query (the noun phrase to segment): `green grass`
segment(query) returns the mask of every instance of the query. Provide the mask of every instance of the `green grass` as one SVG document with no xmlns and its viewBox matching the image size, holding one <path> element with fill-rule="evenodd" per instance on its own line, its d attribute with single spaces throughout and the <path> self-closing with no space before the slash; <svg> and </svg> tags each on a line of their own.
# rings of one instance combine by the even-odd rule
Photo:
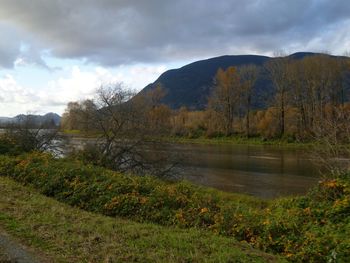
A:
<svg viewBox="0 0 350 263">
<path fill-rule="evenodd" d="M 72 130 L 64 129 L 66 130 L 62 130 L 61 132 L 68 135 L 79 135 L 84 133 L 80 130 Z"/>
<path fill-rule="evenodd" d="M 33 249 L 43 262 L 279 262 L 283 260 L 253 249 L 248 245 L 239 243 L 233 239 L 216 235 L 212 233 L 195 229 L 180 229 L 176 227 L 165 227 L 145 223 L 141 224 L 126 220 L 108 217 L 74 208 L 41 195 L 31 188 L 22 186 L 7 178 L 0 177 L 0 225 L 12 235 Z"/>
<path fill-rule="evenodd" d="M 202 144 L 214 144 L 221 145 L 219 144 L 246 145 L 267 145 L 287 147 L 305 147 L 314 146 L 317 144 L 314 142 L 301 142 L 285 139 L 265 139 L 261 137 L 253 137 L 249 138 L 240 136 L 232 136 L 228 137 L 222 136 L 224 137 L 215 137 L 211 138 L 203 137 L 194 138 L 180 137 L 166 137 L 160 138 L 164 141 L 174 143 L 182 143 L 187 144 L 185 143 Z"/>
<path fill-rule="evenodd" d="M 99 137 L 101 134 L 100 132 L 94 131 L 88 131 L 74 130 L 70 130 L 64 129 L 66 130 L 62 130 L 59 132 L 63 135 L 75 137 L 93 138 Z"/>
<path fill-rule="evenodd" d="M 261 137 L 252 137 L 248 138 L 244 136 L 238 135 L 234 135 L 232 136 L 225 136 L 209 138 L 204 136 L 197 137 L 191 138 L 184 136 L 166 136 L 154 138 L 150 138 L 151 140 L 154 139 L 166 142 L 175 143 L 181 143 L 185 144 L 189 143 L 198 144 L 226 144 L 255 145 L 268 145 L 288 147 L 303 147 L 314 146 L 317 144 L 311 141 L 307 142 L 296 141 L 289 138 L 275 139 L 272 138 L 268 139 Z M 98 137 L 100 134 L 96 132 L 85 132 L 78 130 L 63 130 L 62 133 L 69 136 L 78 136 L 82 137 L 91 138 Z"/>
</svg>

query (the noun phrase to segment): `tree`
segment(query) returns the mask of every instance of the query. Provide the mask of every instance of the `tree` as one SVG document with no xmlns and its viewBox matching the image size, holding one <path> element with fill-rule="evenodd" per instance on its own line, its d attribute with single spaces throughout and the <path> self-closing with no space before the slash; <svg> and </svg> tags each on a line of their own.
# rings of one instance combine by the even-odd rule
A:
<svg viewBox="0 0 350 263">
<path fill-rule="evenodd" d="M 258 73 L 258 67 L 254 65 L 244 65 L 238 69 L 238 75 L 241 82 L 241 97 L 243 101 L 243 105 L 245 110 L 246 122 L 246 136 L 249 137 L 250 135 L 250 115 L 251 105 L 253 93 L 253 88 L 257 79 Z"/>
<path fill-rule="evenodd" d="M 350 150 L 349 146 L 350 142 L 350 104 L 346 104 L 343 106 L 332 109 L 331 117 L 325 119 L 323 125 L 315 127 L 313 139 L 317 142 L 317 145 L 313 147 L 312 152 L 313 158 L 323 165 L 330 173 L 328 173 L 337 175 L 343 172 L 348 172 L 350 169 L 349 161 L 350 157 Z"/>
<path fill-rule="evenodd" d="M 79 122 L 81 123 L 81 127 L 80 127 L 82 130 L 87 132 L 88 131 L 95 130 L 96 128 L 96 124 L 91 122 L 91 118 L 92 120 L 97 111 L 97 107 L 94 102 L 93 100 L 89 99 L 82 101 L 80 105 L 80 114 L 79 118 L 80 118 Z"/>
<path fill-rule="evenodd" d="M 80 102 L 69 102 L 61 120 L 61 128 L 70 130 L 75 129 L 85 131 L 90 131 L 96 128 L 96 125 L 92 122 L 90 120 L 95 113 L 97 109 L 95 104 L 92 100 L 88 99 Z"/>
<path fill-rule="evenodd" d="M 66 109 L 62 116 L 61 121 L 61 128 L 70 130 L 75 129 L 79 129 L 79 127 L 77 126 L 80 122 L 80 118 L 81 106 L 79 102 L 69 102 Z"/>
<path fill-rule="evenodd" d="M 62 146 L 64 142 L 63 138 L 59 136 L 58 132 L 58 128 L 55 126 L 48 129 L 44 124 L 36 123 L 31 115 L 23 115 L 18 121 L 18 122 L 10 124 L 7 128 L 5 134 L 5 138 L 10 141 L 14 144 L 16 148 L 15 152 L 29 152 L 33 151 L 48 152 L 59 155 L 62 154 Z"/>
<path fill-rule="evenodd" d="M 288 71 L 286 77 L 286 81 L 290 88 L 289 105 L 296 109 L 297 113 L 294 117 L 296 120 L 298 132 L 298 136 L 301 138 L 308 136 L 310 132 L 310 126 L 308 123 L 308 118 L 307 103 L 308 97 L 307 88 L 305 80 L 305 66 L 303 60 L 294 60 L 289 62 Z"/>
<path fill-rule="evenodd" d="M 238 108 L 239 96 L 239 91 L 240 83 L 239 76 L 235 67 L 228 67 L 225 71 L 220 68 L 217 73 L 215 77 L 214 84 L 214 89 L 209 99 L 208 108 L 218 113 L 221 117 L 225 135 L 231 135 L 233 132 L 233 123 L 235 114 L 235 110 Z"/>
<path fill-rule="evenodd" d="M 149 124 L 149 128 L 153 130 L 154 131 L 154 135 L 161 135 L 168 134 L 170 130 L 170 119 L 172 115 L 172 113 L 171 109 L 167 106 L 163 104 L 157 106 L 150 110 L 148 116 Z"/>
<path fill-rule="evenodd" d="M 152 129 L 153 134 L 159 136 L 170 132 L 170 120 L 172 113 L 171 109 L 166 105 L 161 102 L 166 94 L 166 92 L 160 83 L 155 88 L 145 93 L 146 94 L 139 95 L 135 98 L 133 100 L 134 103 L 138 103 L 138 105 L 143 107 L 146 112 L 148 112 L 147 117 L 149 129 Z"/>
<path fill-rule="evenodd" d="M 161 102 L 164 97 L 165 97 L 167 92 L 166 92 L 161 83 L 157 83 L 156 86 L 156 87 L 149 91 L 144 95 L 143 94 L 144 99 L 146 99 L 148 105 L 152 108 L 154 108 L 161 105 L 162 104 Z"/>
<path fill-rule="evenodd" d="M 289 61 L 289 59 L 285 57 L 278 57 L 269 61 L 265 66 L 270 75 L 275 91 L 275 104 L 278 109 L 279 129 L 279 137 L 283 137 L 285 132 L 285 112 L 287 100 L 288 90 L 289 86 L 287 80 Z"/>
<path fill-rule="evenodd" d="M 300 63 L 303 69 L 301 73 L 301 80 L 304 85 L 305 116 L 305 122 L 312 134 L 321 127 L 325 125 L 326 119 L 326 108 L 331 108 L 331 111 L 340 105 L 344 105 L 345 99 L 345 91 L 344 84 L 345 70 L 343 61 L 327 56 L 322 55 L 318 56 L 306 57 Z M 333 112 L 335 117 L 336 112 Z"/>
<path fill-rule="evenodd" d="M 174 171 L 173 168 L 177 164 L 172 155 L 174 154 L 159 150 L 163 145 L 159 140 L 152 138 L 153 132 L 149 127 L 148 118 L 148 108 L 142 99 L 133 100 L 135 93 L 126 89 L 119 83 L 114 85 L 101 87 L 97 92 L 94 103 L 97 109 L 90 119 L 91 125 L 95 125 L 99 132 L 100 136 L 93 145 L 88 146 L 82 153 L 83 159 L 96 164 L 121 172 L 128 172 L 141 175 L 146 174 L 150 174 L 158 176 L 167 176 Z"/>
</svg>

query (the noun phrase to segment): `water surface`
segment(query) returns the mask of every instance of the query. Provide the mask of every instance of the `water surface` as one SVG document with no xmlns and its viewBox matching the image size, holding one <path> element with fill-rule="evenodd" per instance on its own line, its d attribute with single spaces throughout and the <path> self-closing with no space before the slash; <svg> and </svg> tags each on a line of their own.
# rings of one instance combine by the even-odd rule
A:
<svg viewBox="0 0 350 263">
<path fill-rule="evenodd" d="M 168 144 L 160 150 L 163 151 L 170 151 L 181 156 L 181 176 L 185 179 L 200 185 L 208 186 L 229 192 L 245 193 L 251 195 L 264 198 L 272 198 L 280 196 L 295 195 L 304 194 L 320 180 L 320 168 L 314 163 L 310 157 L 310 150 L 306 148 L 300 149 L 286 147 L 272 146 L 222 145 L 180 144 Z M 70 142 L 75 148 L 80 147 L 92 139 L 83 139 L 73 138 Z"/>
<path fill-rule="evenodd" d="M 185 145 L 170 145 L 168 150 L 177 151 L 183 155 L 183 177 L 195 183 L 216 188 L 224 191 L 244 193 L 265 198 L 271 198 L 280 196 L 304 194 L 320 180 L 320 168 L 312 161 L 309 149 L 296 149 L 286 147 L 266 146 L 228 145 L 204 145 L 189 144 Z"/>
</svg>

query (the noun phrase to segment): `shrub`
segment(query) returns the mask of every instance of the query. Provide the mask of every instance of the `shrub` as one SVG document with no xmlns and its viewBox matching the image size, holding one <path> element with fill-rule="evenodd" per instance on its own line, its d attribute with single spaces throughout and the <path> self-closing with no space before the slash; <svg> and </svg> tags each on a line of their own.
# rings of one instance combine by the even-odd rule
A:
<svg viewBox="0 0 350 263">
<path fill-rule="evenodd" d="M 19 154 L 19 150 L 15 143 L 8 137 L 4 135 L 0 136 L 0 154 L 5 154 L 14 155 Z"/>
</svg>

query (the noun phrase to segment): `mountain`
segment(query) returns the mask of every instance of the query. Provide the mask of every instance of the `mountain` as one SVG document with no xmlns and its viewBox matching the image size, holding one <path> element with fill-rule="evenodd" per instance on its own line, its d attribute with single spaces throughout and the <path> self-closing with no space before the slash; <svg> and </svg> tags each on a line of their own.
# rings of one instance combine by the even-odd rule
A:
<svg viewBox="0 0 350 263">
<path fill-rule="evenodd" d="M 163 73 L 155 82 L 148 85 L 139 93 L 143 94 L 155 88 L 157 84 L 161 84 L 165 90 L 166 94 L 162 101 L 165 104 L 174 109 L 184 106 L 191 110 L 201 110 L 206 107 L 208 98 L 213 87 L 213 80 L 219 68 L 226 69 L 231 66 L 240 66 L 250 64 L 261 66 L 268 61 L 275 58 L 256 55 L 237 55 L 231 56 L 227 55 L 199 61 L 186 65 L 178 69 L 169 70 Z M 267 73 L 262 70 L 259 75 L 255 87 L 255 96 L 252 102 L 253 108 L 264 108 L 268 99 L 273 91 L 271 82 Z M 319 53 L 299 52 L 289 56 L 293 59 L 301 59 L 306 56 L 319 55 Z"/>
<path fill-rule="evenodd" d="M 4 117 L 0 117 L 0 124 L 7 125 L 5 124 L 14 123 L 20 123 L 26 120 L 28 120 L 32 123 L 36 125 L 53 125 L 58 126 L 60 123 L 61 118 L 58 114 L 54 113 L 48 113 L 44 115 L 34 115 L 30 114 L 30 115 L 21 114 L 16 116 L 12 118 Z"/>
<path fill-rule="evenodd" d="M 5 117 L 0 117 L 0 123 L 7 122 L 11 122 L 11 119 L 13 118 Z"/>
</svg>

